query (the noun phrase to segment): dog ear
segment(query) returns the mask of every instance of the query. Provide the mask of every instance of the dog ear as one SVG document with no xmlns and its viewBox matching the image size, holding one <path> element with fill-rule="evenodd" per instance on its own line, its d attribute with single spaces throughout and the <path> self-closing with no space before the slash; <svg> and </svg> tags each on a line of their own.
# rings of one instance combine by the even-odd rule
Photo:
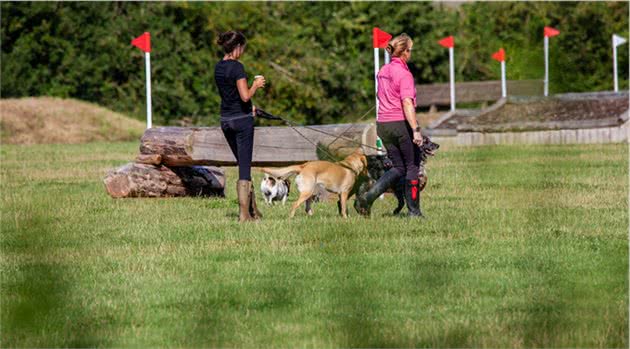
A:
<svg viewBox="0 0 630 349">
<path fill-rule="evenodd" d="M 368 163 L 367 158 L 364 154 L 363 156 L 362 154 L 361 159 L 363 165 L 363 169 L 361 172 L 362 175 L 366 175 L 366 177 L 369 173 L 368 168 Z"/>
</svg>

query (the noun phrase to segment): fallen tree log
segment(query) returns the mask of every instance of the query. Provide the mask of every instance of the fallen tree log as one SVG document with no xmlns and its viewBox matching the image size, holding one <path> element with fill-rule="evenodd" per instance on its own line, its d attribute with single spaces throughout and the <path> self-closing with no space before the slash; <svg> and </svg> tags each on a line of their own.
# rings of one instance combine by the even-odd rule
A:
<svg viewBox="0 0 630 349">
<path fill-rule="evenodd" d="M 223 168 L 200 166 L 182 167 L 174 167 L 170 168 L 162 165 L 155 165 L 136 163 L 129 163 L 108 173 L 104 180 L 106 189 L 110 196 L 115 198 L 138 197 L 162 197 L 185 196 L 215 196 L 224 197 L 225 175 Z"/>
<path fill-rule="evenodd" d="M 288 127 L 257 127 L 255 130 L 253 159 L 252 166 L 283 166 L 313 160 L 321 159 L 329 153 L 338 158 L 342 158 L 349 154 L 362 144 L 375 145 L 376 135 L 374 124 L 335 124 L 304 127 L 296 127 L 296 130 Z M 141 140 L 140 151 L 142 157 L 146 159 L 155 159 L 150 156 L 159 156 L 162 164 L 168 166 L 185 166 L 198 165 L 231 166 L 236 165 L 236 161 L 219 127 L 184 128 L 180 127 L 160 127 L 146 130 Z M 373 149 L 364 147 L 364 151 L 368 154 L 374 153 Z M 343 137 L 337 138 L 338 134 Z"/>
</svg>

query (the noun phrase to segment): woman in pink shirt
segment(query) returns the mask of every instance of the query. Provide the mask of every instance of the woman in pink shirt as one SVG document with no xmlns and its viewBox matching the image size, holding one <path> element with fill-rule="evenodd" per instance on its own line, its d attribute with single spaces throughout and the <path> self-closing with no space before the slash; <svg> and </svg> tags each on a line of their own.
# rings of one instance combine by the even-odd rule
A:
<svg viewBox="0 0 630 349">
<path fill-rule="evenodd" d="M 421 216 L 419 205 L 419 190 L 418 173 L 419 153 L 417 147 L 422 144 L 422 136 L 416 118 L 416 93 L 414 80 L 406 62 L 410 59 L 413 43 L 410 37 L 405 34 L 401 34 L 390 41 L 386 49 L 393 58 L 390 63 L 382 67 L 378 74 L 378 90 L 377 95 L 379 104 L 377 122 L 377 133 L 386 148 L 388 155 L 394 166 L 384 174 L 367 193 L 358 197 L 355 203 L 355 207 L 360 214 L 369 215 L 372 202 L 396 182 L 405 176 L 405 199 L 410 216 Z"/>
</svg>

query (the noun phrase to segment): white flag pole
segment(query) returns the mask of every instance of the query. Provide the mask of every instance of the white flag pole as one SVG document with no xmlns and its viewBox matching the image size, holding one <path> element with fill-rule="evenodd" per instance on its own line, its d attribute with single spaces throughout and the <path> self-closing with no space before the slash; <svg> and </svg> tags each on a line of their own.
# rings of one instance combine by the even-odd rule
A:
<svg viewBox="0 0 630 349">
<path fill-rule="evenodd" d="M 151 80 L 150 57 L 150 53 L 145 51 L 145 63 L 146 87 L 147 109 L 147 129 L 152 128 L 152 116 L 151 109 L 152 111 L 151 98 Z"/>
<path fill-rule="evenodd" d="M 502 87 L 502 97 L 505 98 L 507 94 L 506 93 L 506 67 L 504 59 L 502 62 L 501 60 L 501 65 Z"/>
<path fill-rule="evenodd" d="M 618 81 L 617 60 L 617 46 L 627 43 L 627 40 L 624 38 L 615 34 L 612 35 L 613 57 L 613 69 L 614 91 L 618 92 L 619 87 L 618 86 Z"/>
<path fill-rule="evenodd" d="M 612 35 L 613 56 L 613 70 L 614 90 L 616 92 L 618 92 L 618 87 L 617 66 L 617 40 L 615 40 L 615 34 Z"/>
<path fill-rule="evenodd" d="M 455 111 L 455 84 L 454 63 L 454 49 L 453 47 L 449 47 L 449 53 L 450 75 L 450 95 L 451 107 L 451 111 Z"/>
<path fill-rule="evenodd" d="M 544 38 L 544 46 L 545 66 L 544 89 L 544 96 L 548 96 L 549 71 L 548 66 L 549 65 L 548 60 L 548 53 L 549 39 L 546 35 Z"/>
<path fill-rule="evenodd" d="M 378 81 L 377 77 L 378 75 L 380 62 L 379 61 L 379 48 L 374 48 L 374 74 L 375 96 L 375 114 L 377 118 L 378 116 L 378 110 L 379 106 L 377 92 L 378 94 Z"/>
</svg>

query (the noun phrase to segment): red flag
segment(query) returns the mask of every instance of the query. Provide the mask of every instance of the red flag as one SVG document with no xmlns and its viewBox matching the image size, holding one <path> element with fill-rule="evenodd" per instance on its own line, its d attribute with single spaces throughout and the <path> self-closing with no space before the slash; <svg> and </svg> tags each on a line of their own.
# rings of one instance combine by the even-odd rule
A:
<svg viewBox="0 0 630 349">
<path fill-rule="evenodd" d="M 150 38 L 150 34 L 149 32 L 145 32 L 140 36 L 132 40 L 131 43 L 133 45 L 145 52 L 151 52 Z"/>
<path fill-rule="evenodd" d="M 393 36 L 388 33 L 383 31 L 376 27 L 374 27 L 373 30 L 373 47 L 376 48 L 385 48 L 392 37 Z"/>
<path fill-rule="evenodd" d="M 551 37 L 556 36 L 560 34 L 560 31 L 554 28 L 545 26 L 544 29 L 544 36 L 547 37 Z"/>
<path fill-rule="evenodd" d="M 448 36 L 450 37 L 447 37 L 438 41 L 439 44 L 446 48 L 450 48 L 454 47 L 454 37 L 452 36 Z"/>
<path fill-rule="evenodd" d="M 500 48 L 500 50 L 492 54 L 492 58 L 500 62 L 506 61 L 505 60 L 505 52 L 503 48 Z"/>
</svg>

